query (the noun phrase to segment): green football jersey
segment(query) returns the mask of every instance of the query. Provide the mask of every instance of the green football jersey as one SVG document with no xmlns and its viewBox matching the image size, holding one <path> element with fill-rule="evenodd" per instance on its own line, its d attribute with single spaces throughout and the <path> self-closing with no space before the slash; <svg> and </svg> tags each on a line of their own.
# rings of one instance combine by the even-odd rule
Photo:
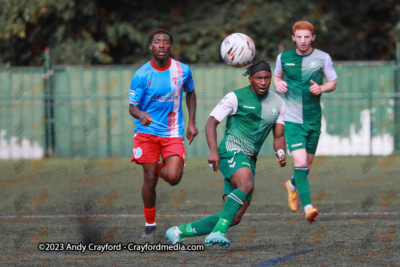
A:
<svg viewBox="0 0 400 267">
<path fill-rule="evenodd" d="M 254 94 L 249 85 L 245 87 L 237 90 L 226 95 L 210 114 L 220 122 L 227 117 L 226 129 L 224 138 L 220 143 L 219 148 L 229 151 L 237 150 L 241 151 L 250 157 L 256 157 L 260 150 L 265 140 L 275 123 L 279 123 L 284 124 L 285 109 L 285 104 L 282 98 L 274 92 L 269 91 L 266 97 L 261 98 Z"/>
<path fill-rule="evenodd" d="M 274 74 L 279 77 L 284 77 L 284 81 L 286 81 L 288 90 L 285 94 L 285 101 L 287 108 L 286 121 L 308 125 L 318 131 L 321 125 L 321 110 L 320 101 L 321 95 L 315 95 L 311 93 L 309 89 L 312 84 L 310 80 L 312 80 L 321 86 L 324 76 L 330 81 L 336 80 L 337 77 L 329 54 L 315 48 L 309 55 L 301 56 L 296 53 L 296 49 L 294 49 L 283 53 L 278 56 L 276 67 Z"/>
</svg>

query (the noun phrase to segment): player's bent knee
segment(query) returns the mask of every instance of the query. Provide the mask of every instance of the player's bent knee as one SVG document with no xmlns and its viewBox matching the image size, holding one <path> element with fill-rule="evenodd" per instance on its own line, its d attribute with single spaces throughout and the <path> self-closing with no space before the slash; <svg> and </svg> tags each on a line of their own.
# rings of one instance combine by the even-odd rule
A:
<svg viewBox="0 0 400 267">
<path fill-rule="evenodd" d="M 179 184 L 180 180 L 182 179 L 180 178 L 176 179 L 169 179 L 168 182 L 171 186 L 175 186 L 175 185 Z"/>
<path fill-rule="evenodd" d="M 180 181 L 182 177 L 182 172 L 172 172 L 174 173 L 169 172 L 168 174 L 167 172 L 166 179 L 171 186 L 177 185 Z"/>
</svg>

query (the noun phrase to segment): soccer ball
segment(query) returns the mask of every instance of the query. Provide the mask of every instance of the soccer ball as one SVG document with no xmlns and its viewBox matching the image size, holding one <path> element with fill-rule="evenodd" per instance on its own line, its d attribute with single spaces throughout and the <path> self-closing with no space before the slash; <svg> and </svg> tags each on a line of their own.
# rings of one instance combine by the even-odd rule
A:
<svg viewBox="0 0 400 267">
<path fill-rule="evenodd" d="M 242 33 L 233 33 L 225 38 L 221 45 L 220 52 L 221 52 L 221 56 L 225 63 L 231 66 L 237 67 L 241 65 L 248 65 L 253 59 L 255 55 L 255 47 L 254 43 L 251 38 L 246 35 Z"/>
</svg>

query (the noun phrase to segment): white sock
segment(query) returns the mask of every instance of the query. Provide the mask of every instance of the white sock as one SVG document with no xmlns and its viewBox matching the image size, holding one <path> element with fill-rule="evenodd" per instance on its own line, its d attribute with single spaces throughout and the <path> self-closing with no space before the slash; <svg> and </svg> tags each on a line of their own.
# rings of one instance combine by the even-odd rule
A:
<svg viewBox="0 0 400 267">
<path fill-rule="evenodd" d="M 304 208 L 305 214 L 308 208 L 313 208 L 313 207 L 310 203 L 308 206 L 307 204 Z"/>
<path fill-rule="evenodd" d="M 156 226 L 156 222 L 155 222 L 151 224 L 150 224 L 146 222 L 145 225 L 146 226 Z"/>
<path fill-rule="evenodd" d="M 295 191 L 296 190 L 296 186 L 294 186 L 291 182 L 290 180 L 289 187 L 291 191 Z"/>
</svg>

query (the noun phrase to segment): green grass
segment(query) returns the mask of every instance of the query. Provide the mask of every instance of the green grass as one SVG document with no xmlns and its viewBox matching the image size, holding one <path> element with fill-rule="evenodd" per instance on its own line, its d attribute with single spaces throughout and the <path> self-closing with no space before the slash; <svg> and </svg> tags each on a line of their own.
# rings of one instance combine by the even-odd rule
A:
<svg viewBox="0 0 400 267">
<path fill-rule="evenodd" d="M 131 164 L 127 158 L 89 160 L 55 159 L 37 162 L 25 161 L 0 161 L 0 225 L 2 236 L 0 243 L 0 263 L 15 266 L 45 265 L 50 266 L 72 264 L 94 266 L 114 265 L 123 266 L 138 264 L 153 266 L 229 265 L 250 266 L 262 263 L 267 264 L 306 266 L 327 266 L 338 265 L 361 266 L 381 266 L 396 265 L 400 257 L 399 216 L 400 205 L 398 179 L 400 173 L 398 165 L 399 158 L 365 157 L 318 157 L 309 176 L 311 194 L 320 214 L 316 223 L 310 224 L 305 220 L 301 207 L 298 213 L 292 213 L 287 206 L 287 195 L 282 186 L 293 173 L 291 157 L 286 168 L 279 168 L 276 158 L 260 158 L 257 164 L 256 187 L 252 203 L 241 223 L 229 230 L 227 236 L 232 244 L 227 248 L 209 247 L 203 252 L 147 252 L 143 253 L 124 251 L 120 252 L 98 253 L 37 252 L 37 242 L 101 243 L 107 239 L 112 243 L 146 243 L 139 238 L 143 230 L 141 190 L 143 172 L 139 165 Z M 171 187 L 160 179 L 157 191 L 157 235 L 150 243 L 166 243 L 165 232 L 169 227 L 194 221 L 206 215 L 221 212 L 222 175 L 211 171 L 206 158 L 188 159 L 182 180 L 177 186 Z M 204 244 L 204 236 L 185 239 L 185 244 Z M 293 258 L 284 257 L 298 252 Z M 361 183 L 370 179 L 370 184 Z"/>
</svg>

